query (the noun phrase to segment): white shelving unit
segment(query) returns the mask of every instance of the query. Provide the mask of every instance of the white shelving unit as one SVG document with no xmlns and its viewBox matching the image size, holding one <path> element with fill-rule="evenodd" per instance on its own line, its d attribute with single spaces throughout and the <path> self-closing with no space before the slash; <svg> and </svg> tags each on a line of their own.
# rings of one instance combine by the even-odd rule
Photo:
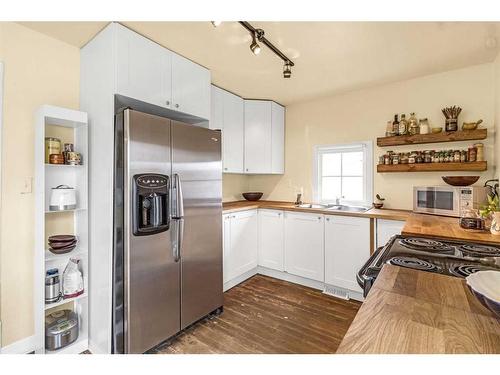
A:
<svg viewBox="0 0 500 375">
<path fill-rule="evenodd" d="M 45 105 L 40 107 L 35 116 L 35 175 L 34 188 L 36 204 L 35 208 L 34 293 L 36 352 L 51 354 L 76 354 L 88 349 L 88 328 L 89 312 L 88 301 L 89 265 L 88 206 L 88 122 L 86 113 L 59 107 Z M 70 258 L 79 258 L 84 278 L 84 293 L 79 296 L 50 304 L 45 304 L 45 274 L 48 269 L 58 268 L 62 281 L 63 271 Z M 72 309 L 79 315 L 79 337 L 73 344 L 56 351 L 45 350 L 45 314 L 64 308 Z M 69 142 L 73 143 L 76 151 L 82 154 L 83 164 L 78 166 L 45 164 L 45 137 L 60 137 L 65 143 Z M 52 211 L 48 210 L 51 188 L 63 184 L 76 188 L 77 208 L 73 210 L 61 211 Z M 69 253 L 59 255 L 51 253 L 48 249 L 48 236 L 57 234 L 75 234 L 78 239 L 77 247 Z"/>
</svg>

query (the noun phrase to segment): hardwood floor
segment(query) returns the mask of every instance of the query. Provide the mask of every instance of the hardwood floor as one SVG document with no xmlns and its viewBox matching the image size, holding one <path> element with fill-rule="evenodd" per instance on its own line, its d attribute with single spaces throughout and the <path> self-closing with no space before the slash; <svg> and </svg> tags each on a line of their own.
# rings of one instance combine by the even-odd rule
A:
<svg viewBox="0 0 500 375">
<path fill-rule="evenodd" d="M 361 304 L 355 301 L 346 301 L 325 295 L 317 290 L 264 276 L 256 275 L 225 293 L 224 312 L 219 316 L 208 318 L 195 324 L 166 344 L 156 350 L 155 353 L 182 353 L 186 354 L 211 353 L 335 353 L 342 339 L 355 316 Z"/>
</svg>

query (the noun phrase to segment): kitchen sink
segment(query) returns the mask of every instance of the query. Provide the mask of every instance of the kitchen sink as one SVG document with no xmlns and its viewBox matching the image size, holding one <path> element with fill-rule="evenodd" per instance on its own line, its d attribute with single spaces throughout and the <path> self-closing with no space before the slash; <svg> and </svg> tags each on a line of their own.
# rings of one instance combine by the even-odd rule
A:
<svg viewBox="0 0 500 375">
<path fill-rule="evenodd" d="M 333 211 L 352 212 L 365 212 L 370 208 L 359 206 L 338 205 L 328 204 L 301 204 L 296 206 L 296 207 L 300 208 L 321 209 Z"/>
<path fill-rule="evenodd" d="M 365 212 L 370 208 L 360 206 L 356 206 L 338 205 L 332 205 L 334 206 L 329 206 L 324 209 L 334 211 L 353 212 Z"/>
<path fill-rule="evenodd" d="M 296 206 L 296 207 L 300 208 L 304 208 L 321 209 L 327 209 L 329 206 L 325 204 L 301 204 Z"/>
</svg>

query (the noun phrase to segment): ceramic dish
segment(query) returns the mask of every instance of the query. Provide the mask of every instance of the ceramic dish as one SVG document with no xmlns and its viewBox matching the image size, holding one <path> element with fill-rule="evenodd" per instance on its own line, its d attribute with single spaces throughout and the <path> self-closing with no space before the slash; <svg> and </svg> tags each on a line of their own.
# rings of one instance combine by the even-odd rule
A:
<svg viewBox="0 0 500 375">
<path fill-rule="evenodd" d="M 76 245 L 74 245 L 67 247 L 58 249 L 54 249 L 50 248 L 48 249 L 51 253 L 59 255 L 68 253 L 72 251 L 72 250 L 76 248 Z"/>
<path fill-rule="evenodd" d="M 74 241 L 68 242 L 50 243 L 49 241 L 49 244 L 50 248 L 55 249 L 55 250 L 60 249 L 71 246 L 76 245 L 77 241 L 75 239 Z"/>
<path fill-rule="evenodd" d="M 75 240 L 76 240 L 76 236 L 72 235 L 52 235 L 54 236 L 50 236 L 48 239 L 49 242 L 69 242 Z"/>
<path fill-rule="evenodd" d="M 487 308 L 497 315 L 500 319 L 500 271 L 487 270 L 489 271 L 479 271 L 466 277 L 466 281 L 467 285 L 476 298 Z"/>
</svg>

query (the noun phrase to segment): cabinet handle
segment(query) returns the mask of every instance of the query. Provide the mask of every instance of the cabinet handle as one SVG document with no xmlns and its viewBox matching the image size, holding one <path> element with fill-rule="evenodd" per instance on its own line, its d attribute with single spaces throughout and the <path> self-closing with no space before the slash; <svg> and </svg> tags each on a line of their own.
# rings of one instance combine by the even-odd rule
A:
<svg viewBox="0 0 500 375">
<path fill-rule="evenodd" d="M 330 219 L 328 218 L 326 218 L 326 221 L 330 221 Z"/>
<path fill-rule="evenodd" d="M 224 168 L 224 170 L 228 170 L 228 168 Z"/>
<path fill-rule="evenodd" d="M 249 171 L 247 167 L 246 169 L 247 173 Z"/>
<path fill-rule="evenodd" d="M 166 105 L 170 105 L 170 101 L 168 99 L 166 102 Z"/>
<path fill-rule="evenodd" d="M 175 107 L 178 108 L 179 108 L 179 104 L 175 104 Z"/>
<path fill-rule="evenodd" d="M 318 220 L 321 220 L 321 218 L 322 217 L 318 216 Z"/>
<path fill-rule="evenodd" d="M 278 213 L 278 216 L 281 216 L 281 213 Z"/>
</svg>

